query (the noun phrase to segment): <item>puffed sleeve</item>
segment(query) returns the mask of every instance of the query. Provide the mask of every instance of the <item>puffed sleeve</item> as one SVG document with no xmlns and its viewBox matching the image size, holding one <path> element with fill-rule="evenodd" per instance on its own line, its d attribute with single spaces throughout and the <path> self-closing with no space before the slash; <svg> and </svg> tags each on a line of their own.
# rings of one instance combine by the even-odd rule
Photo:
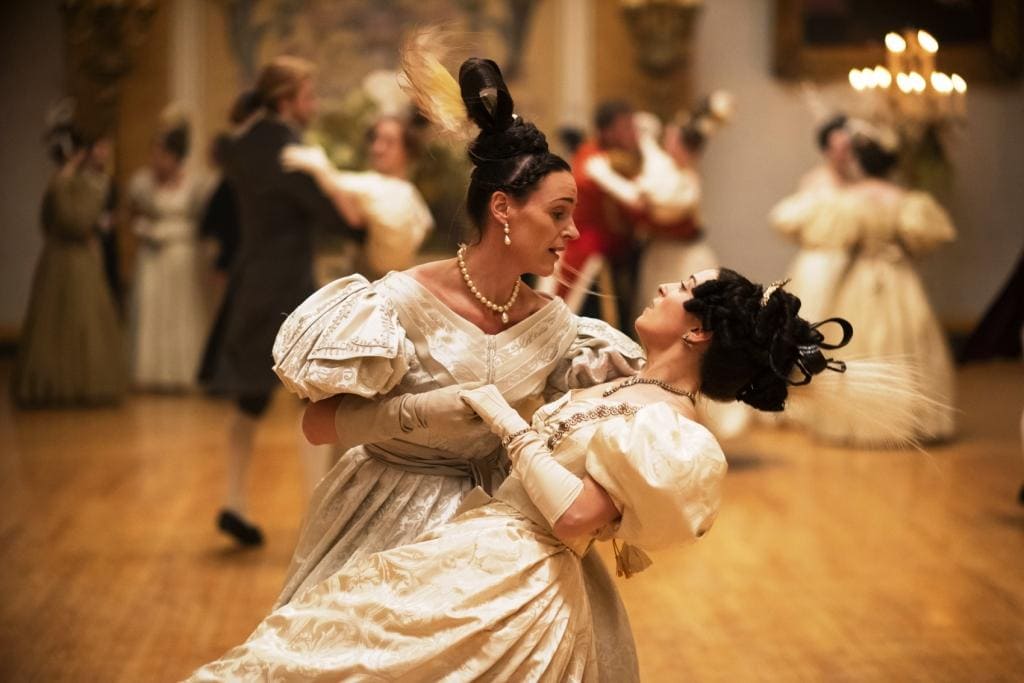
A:
<svg viewBox="0 0 1024 683">
<path fill-rule="evenodd" d="M 861 204 L 850 194 L 842 190 L 817 189 L 798 192 L 780 201 L 770 212 L 770 221 L 776 231 L 806 248 L 848 248 L 857 242 L 860 232 L 859 224 Z"/>
<path fill-rule="evenodd" d="M 706 428 L 680 415 L 666 403 L 648 405 L 633 415 L 608 419 L 600 425 L 589 442 L 586 464 L 586 472 L 605 489 L 622 513 L 616 528 L 609 531 L 612 537 L 648 550 L 692 542 L 704 534 L 715 520 L 720 502 L 721 486 L 727 467 L 724 455 L 716 440 Z"/>
<path fill-rule="evenodd" d="M 931 250 L 944 243 L 953 241 L 956 236 L 956 231 L 947 212 L 926 192 L 912 191 L 907 193 L 900 206 L 898 223 L 899 239 L 910 253 L 921 253 Z"/>
<path fill-rule="evenodd" d="M 601 320 L 576 316 L 577 331 L 575 338 L 549 375 L 545 393 L 546 400 L 550 400 L 572 389 L 592 386 L 618 378 L 632 376 L 642 368 L 645 361 L 643 350 L 639 345 L 624 334 Z"/>
<path fill-rule="evenodd" d="M 317 401 L 330 396 L 345 393 L 370 398 L 387 393 L 397 385 L 409 368 L 409 354 L 414 353 L 402 327 L 393 304 L 387 296 L 377 291 L 364 277 L 356 275 L 334 281 L 313 294 L 288 316 L 279 331 L 273 347 L 274 370 L 286 387 L 301 397 Z"/>
<path fill-rule="evenodd" d="M 819 193 L 807 191 L 788 196 L 778 202 L 770 211 L 769 218 L 771 224 L 781 235 L 800 243 L 803 229 L 817 206 L 819 199 Z"/>
</svg>

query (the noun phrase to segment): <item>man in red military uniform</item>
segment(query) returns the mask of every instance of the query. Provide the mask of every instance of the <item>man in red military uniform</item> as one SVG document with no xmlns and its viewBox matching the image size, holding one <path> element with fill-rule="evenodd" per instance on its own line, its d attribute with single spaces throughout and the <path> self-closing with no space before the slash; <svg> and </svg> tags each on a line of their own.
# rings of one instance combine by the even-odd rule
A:
<svg viewBox="0 0 1024 683">
<path fill-rule="evenodd" d="M 572 164 L 578 192 L 574 221 L 580 234 L 579 239 L 569 243 L 556 272 L 559 283 L 557 290 L 573 311 L 598 315 L 616 327 L 629 319 L 637 254 L 635 227 L 644 217 L 644 201 L 638 187 L 631 179 L 639 172 L 640 160 L 633 108 L 625 102 L 613 101 L 599 105 L 595 115 L 596 139 L 582 144 L 575 154 Z M 597 291 L 602 296 L 596 301 L 587 295 Z"/>
</svg>

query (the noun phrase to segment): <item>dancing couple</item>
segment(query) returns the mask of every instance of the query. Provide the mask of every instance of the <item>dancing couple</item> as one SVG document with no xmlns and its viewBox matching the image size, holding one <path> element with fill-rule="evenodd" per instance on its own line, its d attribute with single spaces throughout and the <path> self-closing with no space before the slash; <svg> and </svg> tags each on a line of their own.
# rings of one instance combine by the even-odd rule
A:
<svg viewBox="0 0 1024 683">
<path fill-rule="evenodd" d="M 480 235 L 455 258 L 392 273 L 372 283 L 358 276 L 342 279 L 315 293 L 286 320 L 275 343 L 276 372 L 290 389 L 315 401 L 307 408 L 303 425 L 311 442 L 338 442 L 350 449 L 318 486 L 279 603 L 245 643 L 195 672 L 190 680 L 638 680 L 635 650 L 622 603 L 592 546 L 595 540 L 613 539 L 620 572 L 629 575 L 650 564 L 644 550 L 695 540 L 714 522 L 727 463 L 714 437 L 693 418 L 698 393 L 717 401 L 741 400 L 761 410 L 782 410 L 791 386 L 843 365 L 824 357 L 822 332 L 798 316 L 799 300 L 777 286 L 763 288 L 728 270 L 706 270 L 662 285 L 636 324 L 645 352 L 605 325 L 572 315 L 561 300 L 545 298 L 519 281 L 523 272 L 549 276 L 565 244 L 577 235 L 572 216 L 577 190 L 567 163 L 549 152 L 543 133 L 513 113 L 513 101 L 494 61 L 470 58 L 462 66 L 457 83 L 441 65 L 443 52 L 420 34 L 404 52 L 405 73 L 424 113 L 451 132 L 465 132 L 467 116 L 480 131 L 467 147 L 475 167 L 467 194 L 467 210 Z"/>
</svg>

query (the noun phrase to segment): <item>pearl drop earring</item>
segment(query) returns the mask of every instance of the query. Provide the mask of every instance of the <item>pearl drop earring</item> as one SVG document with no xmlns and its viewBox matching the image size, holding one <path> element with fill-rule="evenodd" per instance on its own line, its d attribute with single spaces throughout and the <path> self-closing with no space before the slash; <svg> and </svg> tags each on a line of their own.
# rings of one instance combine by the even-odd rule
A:
<svg viewBox="0 0 1024 683">
<path fill-rule="evenodd" d="M 504 244 L 507 246 L 511 246 L 510 229 L 509 225 L 506 221 L 503 225 L 504 227 Z"/>
</svg>

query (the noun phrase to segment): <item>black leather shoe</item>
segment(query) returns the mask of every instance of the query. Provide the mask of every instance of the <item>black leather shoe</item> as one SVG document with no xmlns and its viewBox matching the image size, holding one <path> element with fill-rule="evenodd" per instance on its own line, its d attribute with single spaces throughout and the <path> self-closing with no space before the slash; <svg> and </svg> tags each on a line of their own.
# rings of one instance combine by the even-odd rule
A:
<svg viewBox="0 0 1024 683">
<path fill-rule="evenodd" d="M 231 536 L 239 543 L 244 546 L 257 546 L 263 544 L 263 534 L 259 528 L 246 522 L 241 516 L 230 510 L 224 509 L 219 514 L 217 521 L 217 527 L 225 533 Z"/>
</svg>

